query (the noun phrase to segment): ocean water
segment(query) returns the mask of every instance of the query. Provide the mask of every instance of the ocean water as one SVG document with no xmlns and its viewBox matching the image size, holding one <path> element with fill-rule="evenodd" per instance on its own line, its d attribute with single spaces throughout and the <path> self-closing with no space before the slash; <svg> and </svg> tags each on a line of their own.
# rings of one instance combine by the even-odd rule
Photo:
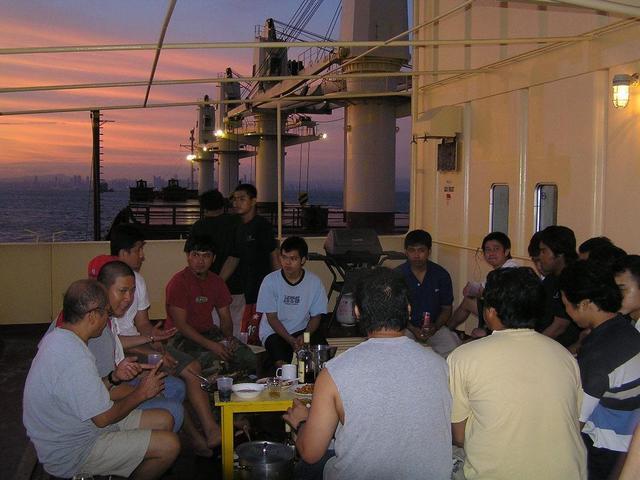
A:
<svg viewBox="0 0 640 480">
<path fill-rule="evenodd" d="M 60 189 L 40 190 L 0 189 L 0 243 L 19 242 L 84 241 L 93 240 L 92 192 L 81 190 L 64 190 Z M 101 222 L 103 237 L 108 230 L 116 214 L 128 204 L 128 190 L 102 193 L 102 207 Z M 309 191 L 310 204 L 342 208 L 342 191 L 332 190 Z M 396 212 L 408 212 L 409 192 L 396 192 Z M 297 203 L 297 191 L 285 191 L 285 203 Z"/>
</svg>

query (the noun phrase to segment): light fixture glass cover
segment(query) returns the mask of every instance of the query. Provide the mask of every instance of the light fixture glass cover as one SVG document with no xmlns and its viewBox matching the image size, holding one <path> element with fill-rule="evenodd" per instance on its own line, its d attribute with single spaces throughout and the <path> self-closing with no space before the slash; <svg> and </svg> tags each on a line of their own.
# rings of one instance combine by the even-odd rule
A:
<svg viewBox="0 0 640 480">
<path fill-rule="evenodd" d="M 613 91 L 612 98 L 613 104 L 615 108 L 622 108 L 626 107 L 629 101 L 630 91 L 630 86 L 632 82 L 632 76 L 625 74 L 619 74 L 614 76 L 612 84 L 613 84 Z"/>
</svg>

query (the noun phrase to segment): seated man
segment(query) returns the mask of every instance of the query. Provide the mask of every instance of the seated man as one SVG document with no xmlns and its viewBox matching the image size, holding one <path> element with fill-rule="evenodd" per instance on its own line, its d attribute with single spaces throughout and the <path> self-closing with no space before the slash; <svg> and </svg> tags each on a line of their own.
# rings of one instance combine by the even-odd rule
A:
<svg viewBox="0 0 640 480">
<path fill-rule="evenodd" d="M 544 276 L 543 285 L 545 292 L 545 313 L 536 326 L 536 330 L 554 339 L 575 353 L 579 345 L 580 329 L 567 313 L 561 300 L 558 284 L 560 275 L 563 269 L 577 260 L 575 233 L 569 228 L 564 226 L 552 225 L 539 232 L 539 265 Z"/>
<path fill-rule="evenodd" d="M 576 362 L 570 353 L 556 342 L 532 330 L 537 318 L 542 314 L 544 291 L 538 278 L 531 268 L 497 269 L 489 273 L 484 293 L 484 318 L 493 334 L 460 347 L 448 357 L 449 379 L 453 400 L 451 417 L 454 443 L 464 448 L 466 455 L 464 474 L 466 479 L 496 479 L 566 480 L 586 478 L 586 453 L 581 440 L 577 421 L 581 397 L 579 372 Z"/>
<path fill-rule="evenodd" d="M 407 329 L 418 341 L 426 341 L 443 326 L 446 325 L 451 316 L 453 299 L 452 284 L 449 273 L 441 266 L 429 260 L 432 244 L 431 234 L 423 230 L 413 230 L 406 235 L 404 243 L 405 251 L 408 260 L 397 268 L 403 275 L 409 287 L 411 307 L 411 318 Z M 428 316 L 429 320 L 433 327 L 428 329 L 422 329 L 425 315 Z"/>
<path fill-rule="evenodd" d="M 105 270 L 99 282 L 106 288 L 109 301 L 108 310 L 114 317 L 109 317 L 106 326 L 99 335 L 88 340 L 88 347 L 94 358 L 99 375 L 104 378 L 110 375 L 109 380 L 114 387 L 110 391 L 111 399 L 116 400 L 130 394 L 133 388 L 129 383 L 137 384 L 139 379 L 134 378 L 141 370 L 136 357 L 125 357 L 122 345 L 115 333 L 115 316 L 121 315 L 130 301 L 130 289 L 127 283 L 133 283 L 132 273 L 128 266 L 121 262 L 115 261 L 113 257 L 103 255 L 95 258 L 90 264 L 89 272 L 93 277 Z M 179 431 L 183 424 L 184 410 L 182 405 L 185 395 L 184 383 L 175 377 L 167 376 L 164 380 L 164 389 L 162 393 L 151 399 L 145 401 L 137 407 L 142 410 L 153 409 L 163 409 L 169 412 L 173 419 L 173 427 L 175 432 Z M 60 312 L 58 316 L 50 325 L 45 338 L 57 327 L 62 327 L 65 322 L 64 312 Z M 132 379 L 123 377 L 127 372 L 134 374 Z M 122 383 L 129 380 L 132 382 Z"/>
<path fill-rule="evenodd" d="M 321 315 L 327 312 L 327 296 L 322 282 L 314 273 L 306 271 L 303 267 L 306 262 L 308 254 L 308 245 L 302 237 L 293 236 L 286 239 L 280 247 L 280 262 L 283 268 L 267 275 L 263 281 L 258 295 L 257 310 L 263 313 L 259 329 L 259 338 L 277 367 L 290 363 L 293 353 L 301 347 L 303 340 L 303 334 L 306 330 L 314 336 L 320 325 Z M 312 340 L 313 344 L 327 343 L 324 339 L 316 335 Z"/>
<path fill-rule="evenodd" d="M 133 473 L 137 479 L 152 479 L 160 477 L 173 463 L 180 450 L 179 438 L 171 431 L 173 424 L 171 416 L 164 410 L 141 411 L 135 408 L 143 401 L 154 397 L 164 389 L 164 374 L 154 368 L 131 394 L 117 400 L 111 398 L 113 371 L 103 379 L 98 373 L 93 356 L 87 347 L 88 340 L 101 334 L 108 320 L 108 300 L 106 290 L 94 280 L 82 280 L 73 283 L 65 294 L 63 302 L 64 323 L 43 339 L 26 380 L 23 404 L 23 420 L 29 436 L 46 471 L 59 477 L 71 477 L 77 474 L 92 475 L 117 475 L 127 477 Z"/>
<path fill-rule="evenodd" d="M 145 280 L 139 271 L 145 259 L 144 251 L 145 239 L 143 233 L 134 225 L 125 224 L 114 227 L 111 231 L 110 242 L 111 254 L 132 268 L 135 278 L 135 287 L 132 304 L 123 315 L 114 317 L 116 330 L 126 352 L 130 354 L 140 355 L 144 358 L 151 353 L 164 353 L 164 368 L 173 376 L 179 377 L 186 385 L 188 399 L 202 426 L 205 435 L 205 439 L 193 425 L 187 410 L 185 418 L 185 428 L 193 442 L 198 455 L 209 456 L 213 453 L 211 449 L 220 444 L 221 440 L 220 428 L 214 418 L 207 393 L 200 388 L 201 381 L 195 374 L 201 374 L 201 364 L 189 355 L 169 347 L 165 348 L 161 343 L 152 340 L 161 341 L 172 337 L 176 329 L 162 330 L 162 321 L 154 326 L 150 322 L 148 314 L 150 303 Z M 97 265 L 90 264 L 89 270 L 96 269 Z"/>
<path fill-rule="evenodd" d="M 328 362 L 317 378 L 311 408 L 296 399 L 284 418 L 297 432 L 296 446 L 303 461 L 312 464 L 318 462 L 324 455 L 335 434 L 335 457 L 330 458 L 324 467 L 324 479 L 449 479 L 452 471 L 452 456 L 450 418 L 450 395 L 448 390 L 446 363 L 430 349 L 424 348 L 404 335 L 409 314 L 408 289 L 400 275 L 381 267 L 359 282 L 355 292 L 355 312 L 369 339 Z"/>
<path fill-rule="evenodd" d="M 253 374 L 256 369 L 256 357 L 249 347 L 241 343 L 233 337 L 233 326 L 230 314 L 231 295 L 223 280 L 209 269 L 215 257 L 215 248 L 209 236 L 189 236 L 184 248 L 188 266 L 173 276 L 166 287 L 167 328 L 177 327 L 178 332 L 171 342 L 173 347 L 199 360 L 204 373 L 239 370 Z M 220 319 L 220 327 L 214 326 L 212 320 L 212 312 L 215 307 Z"/>
<path fill-rule="evenodd" d="M 622 294 L 622 303 L 619 311 L 630 318 L 637 329 L 640 330 L 640 255 L 628 255 L 615 261 L 612 267 L 616 284 L 618 285 Z"/>
<path fill-rule="evenodd" d="M 578 357 L 584 394 L 580 416 L 583 440 L 587 446 L 589 479 L 603 479 L 613 478 L 612 472 L 629 448 L 630 441 L 638 420 L 637 413 L 640 409 L 640 394 L 637 389 L 640 382 L 640 334 L 623 314 L 617 313 L 621 307 L 622 295 L 609 268 L 591 260 L 582 260 L 566 267 L 560 277 L 560 289 L 567 312 L 580 327 L 591 330 L 583 342 Z"/>
</svg>

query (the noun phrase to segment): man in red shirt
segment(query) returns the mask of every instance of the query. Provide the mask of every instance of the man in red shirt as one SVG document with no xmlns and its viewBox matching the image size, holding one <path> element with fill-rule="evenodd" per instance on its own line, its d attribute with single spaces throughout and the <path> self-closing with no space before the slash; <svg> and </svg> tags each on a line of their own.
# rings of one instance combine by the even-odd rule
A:
<svg viewBox="0 0 640 480">
<path fill-rule="evenodd" d="M 233 337 L 233 326 L 229 308 L 232 300 L 228 289 L 222 278 L 209 270 L 215 258 L 215 249 L 212 239 L 207 236 L 191 236 L 187 241 L 184 248 L 187 259 L 187 267 L 174 275 L 166 287 L 167 328 L 177 327 L 178 332 L 171 343 L 175 348 L 189 354 L 199 360 L 205 374 L 223 371 L 232 371 L 239 370 L 254 374 L 256 367 L 256 358 L 254 353 L 246 346 Z M 220 319 L 220 327 L 213 325 L 212 312 L 215 308 Z"/>
</svg>

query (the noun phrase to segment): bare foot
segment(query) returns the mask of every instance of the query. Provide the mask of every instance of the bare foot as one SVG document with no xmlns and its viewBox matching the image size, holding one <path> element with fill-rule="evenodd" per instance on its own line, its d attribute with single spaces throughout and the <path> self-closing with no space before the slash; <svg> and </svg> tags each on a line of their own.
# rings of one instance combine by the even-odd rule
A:
<svg viewBox="0 0 640 480">
<path fill-rule="evenodd" d="M 212 447 L 208 443 L 202 435 L 198 433 L 197 435 L 191 435 L 191 441 L 195 455 L 207 458 L 212 457 L 213 453 Z"/>
</svg>

